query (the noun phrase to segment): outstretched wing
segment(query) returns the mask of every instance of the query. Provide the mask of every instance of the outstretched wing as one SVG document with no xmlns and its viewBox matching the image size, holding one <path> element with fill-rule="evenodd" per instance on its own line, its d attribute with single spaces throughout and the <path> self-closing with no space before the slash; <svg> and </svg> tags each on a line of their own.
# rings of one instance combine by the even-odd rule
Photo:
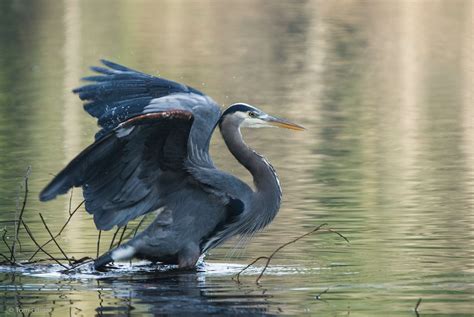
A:
<svg viewBox="0 0 474 317">
<path fill-rule="evenodd" d="M 47 201 L 67 192 L 71 187 L 82 186 L 86 203 L 86 210 L 93 215 L 97 228 L 105 230 L 111 229 L 115 225 L 122 226 L 130 220 L 160 207 L 167 195 L 179 190 L 188 179 L 190 174 L 186 166 L 188 161 L 212 169 L 213 165 L 208 154 L 209 141 L 220 115 L 220 109 L 214 101 L 193 88 L 160 78 L 141 73 L 111 62 L 102 61 L 109 68 L 95 67 L 91 68 L 103 75 L 84 78 L 95 83 L 74 90 L 82 100 L 88 101 L 85 105 L 85 110 L 97 119 L 102 129 L 97 133 L 95 142 L 83 151 L 62 170 L 40 194 L 40 200 Z"/>
</svg>

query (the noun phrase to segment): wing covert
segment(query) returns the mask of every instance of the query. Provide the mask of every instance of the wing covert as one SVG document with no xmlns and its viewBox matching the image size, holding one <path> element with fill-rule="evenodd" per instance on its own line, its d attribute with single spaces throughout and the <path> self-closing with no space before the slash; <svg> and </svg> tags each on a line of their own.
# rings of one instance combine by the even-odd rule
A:
<svg viewBox="0 0 474 317">
<path fill-rule="evenodd" d="M 183 167 L 183 163 L 187 155 L 187 143 L 194 116 L 190 112 L 178 110 L 170 111 L 143 115 L 129 119 L 91 145 L 82 152 L 64 168 L 40 194 L 40 199 L 44 201 L 52 199 L 58 195 L 66 193 L 71 187 L 82 186 L 87 211 L 94 215 L 94 220 L 98 229 L 109 230 L 115 225 L 122 226 L 132 219 L 158 208 L 163 198 L 169 193 L 177 190 L 185 178 Z M 159 185 L 165 181 L 167 186 Z"/>
</svg>

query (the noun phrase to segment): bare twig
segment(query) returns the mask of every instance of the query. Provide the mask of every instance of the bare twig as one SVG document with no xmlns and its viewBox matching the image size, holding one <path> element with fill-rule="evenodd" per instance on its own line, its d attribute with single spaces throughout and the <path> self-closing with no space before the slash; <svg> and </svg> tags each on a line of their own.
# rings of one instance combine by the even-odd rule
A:
<svg viewBox="0 0 474 317">
<path fill-rule="evenodd" d="M 144 216 L 140 221 L 136 228 L 135 229 L 133 233 L 133 238 L 135 237 L 139 229 L 145 220 L 146 218 L 146 216 Z"/>
<path fill-rule="evenodd" d="M 33 235 L 29 228 L 23 220 L 22 223 L 26 231 L 31 239 L 39 249 L 54 261 L 66 269 L 69 268 L 63 264 L 49 253 L 42 248 L 36 240 Z"/>
<path fill-rule="evenodd" d="M 330 228 L 325 229 L 328 231 L 336 234 L 342 238 L 348 243 L 350 244 L 350 243 L 349 239 L 337 231 L 334 230 Z"/>
<path fill-rule="evenodd" d="M 82 202 L 77 205 L 75 209 L 71 212 L 69 212 L 69 216 L 68 218 L 60 230 L 54 237 L 55 239 L 59 237 L 65 229 L 74 215 L 84 203 L 85 201 L 83 200 Z M 40 250 L 40 248 L 38 248 L 28 260 L 29 261 L 31 261 L 34 257 Z M 42 244 L 41 246 L 42 248 L 49 244 L 49 243 L 53 241 L 53 239 L 49 239 L 49 240 Z"/>
<path fill-rule="evenodd" d="M 20 261 L 19 263 L 23 265 L 33 264 L 38 263 L 51 261 L 51 258 L 43 258 L 39 259 L 36 259 L 32 261 Z M 63 258 L 55 258 L 59 261 L 66 261 L 69 259 Z"/>
<path fill-rule="evenodd" d="M 127 228 L 127 226 L 126 224 L 123 228 L 123 229 L 118 242 L 117 247 L 120 246 L 123 240 L 124 235 Z"/>
<path fill-rule="evenodd" d="M 73 194 L 74 187 L 72 187 L 71 190 L 69 199 L 68 210 L 69 215 L 71 215 L 72 202 Z"/>
<path fill-rule="evenodd" d="M 2 236 L 2 239 L 10 254 L 12 253 L 12 251 L 7 241 L 6 242 L 6 237 L 7 231 L 5 228 Z M 16 261 L 15 257 L 12 258 L 13 262 L 17 262 Z"/>
<path fill-rule="evenodd" d="M 17 263 L 13 261 L 5 255 L 2 253 L 0 253 L 0 256 L 4 258 L 6 260 L 1 262 L 0 263 L 1 264 L 7 263 L 11 265 L 16 265 Z"/>
<path fill-rule="evenodd" d="M 60 246 L 53 235 L 46 223 L 41 213 L 39 213 L 39 215 L 43 224 L 51 238 L 57 247 L 69 264 L 70 265 L 72 264 L 71 261 L 64 251 Z"/>
<path fill-rule="evenodd" d="M 255 259 L 240 271 L 232 277 L 233 281 L 235 279 L 236 282 L 240 284 L 240 275 L 246 270 L 257 262 L 262 259 L 264 259 L 268 260 L 268 257 L 266 256 L 261 256 Z"/>
<path fill-rule="evenodd" d="M 93 259 L 90 259 L 86 260 L 77 264 L 78 265 L 74 265 L 68 268 L 66 266 L 66 269 L 61 271 L 61 273 L 68 273 L 74 270 L 79 267 L 92 262 L 94 261 Z"/>
<path fill-rule="evenodd" d="M 77 259 L 72 258 L 73 262 L 74 266 L 75 265 L 79 264 L 87 260 L 93 260 L 93 259 L 87 256 L 83 257 L 79 259 L 75 260 Z"/>
<path fill-rule="evenodd" d="M 322 295 L 328 292 L 329 290 L 329 288 L 326 289 L 317 295 L 316 294 L 315 299 L 320 300 Z"/>
<path fill-rule="evenodd" d="M 120 229 L 120 227 L 117 227 L 116 231 L 114 233 L 109 246 L 109 251 L 111 250 L 114 244 L 115 240 L 116 237 Z"/>
<path fill-rule="evenodd" d="M 422 298 L 419 298 L 414 309 L 415 312 L 418 317 L 419 315 L 418 309 L 422 301 Z"/>
<path fill-rule="evenodd" d="M 236 282 L 240 283 L 240 275 L 251 266 L 255 264 L 258 261 L 262 259 L 266 259 L 266 263 L 258 276 L 255 282 L 259 285 L 261 278 L 262 278 L 270 263 L 274 256 L 281 250 L 287 246 L 296 242 L 301 239 L 322 229 L 322 227 L 327 226 L 327 223 L 323 223 L 312 230 L 280 246 L 271 253 L 270 256 L 262 256 L 258 257 L 231 278 L 234 279 L 235 277 Z M 329 232 L 335 233 L 341 237 L 347 242 L 349 243 L 348 239 L 340 233 L 333 229 L 329 228 L 325 230 Z"/>
<path fill-rule="evenodd" d="M 11 261 L 13 261 L 15 257 L 16 245 L 16 243 L 20 244 L 20 248 L 21 250 L 21 245 L 18 236 L 19 236 L 20 226 L 23 222 L 22 220 L 24 212 L 26 207 L 28 196 L 28 179 L 31 172 L 31 166 L 28 166 L 24 177 L 24 194 L 22 206 L 17 221 L 15 228 L 14 239 L 12 243 L 10 258 Z"/>
<path fill-rule="evenodd" d="M 327 225 L 327 223 L 323 223 L 311 231 L 300 236 L 282 245 L 273 251 L 271 255 L 268 257 L 264 267 L 259 275 L 256 280 L 256 283 L 259 284 L 261 278 L 262 278 L 264 273 L 268 267 L 272 258 L 276 255 L 275 254 L 285 247 L 296 242 L 301 239 L 315 232 L 319 231 L 322 227 Z"/>
<path fill-rule="evenodd" d="M 102 230 L 99 230 L 97 244 L 96 258 L 98 258 L 99 257 L 100 245 L 101 236 Z"/>
</svg>

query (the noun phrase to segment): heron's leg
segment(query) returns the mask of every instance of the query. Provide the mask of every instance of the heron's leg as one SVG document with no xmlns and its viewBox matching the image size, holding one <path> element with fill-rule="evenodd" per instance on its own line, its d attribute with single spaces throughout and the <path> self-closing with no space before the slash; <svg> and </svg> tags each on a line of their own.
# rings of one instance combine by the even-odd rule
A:
<svg viewBox="0 0 474 317">
<path fill-rule="evenodd" d="M 194 268 L 201 254 L 200 249 L 198 245 L 194 243 L 190 243 L 184 247 L 178 254 L 178 265 L 180 269 L 187 269 Z"/>
</svg>

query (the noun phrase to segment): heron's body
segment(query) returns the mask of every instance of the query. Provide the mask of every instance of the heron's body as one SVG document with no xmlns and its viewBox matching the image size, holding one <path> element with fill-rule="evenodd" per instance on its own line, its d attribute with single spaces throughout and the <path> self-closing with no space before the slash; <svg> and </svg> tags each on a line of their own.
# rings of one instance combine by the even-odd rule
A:
<svg viewBox="0 0 474 317">
<path fill-rule="evenodd" d="M 85 78 L 94 83 L 75 90 L 81 99 L 89 101 L 85 106 L 87 112 L 97 118 L 102 129 L 97 133 L 95 142 L 81 153 L 59 173 L 40 195 L 41 200 L 49 200 L 68 191 L 73 186 L 83 186 L 86 210 L 94 216 L 97 229 L 108 230 L 115 226 L 123 226 L 136 217 L 152 212 L 158 213 L 152 224 L 137 236 L 116 249 L 103 255 L 96 260 L 95 265 L 99 268 L 110 262 L 134 257 L 178 265 L 186 268 L 193 267 L 200 255 L 233 236 L 250 234 L 265 227 L 274 217 L 278 211 L 281 199 L 280 185 L 274 169 L 264 158 L 249 148 L 243 141 L 240 132 L 240 126 L 263 126 L 266 122 L 296 129 L 301 127 L 272 117 L 249 105 L 237 104 L 230 107 L 223 113 L 213 100 L 191 87 L 141 73 L 111 62 L 103 61 L 108 68 L 93 67 L 103 75 Z M 209 155 L 209 143 L 213 132 L 218 125 L 229 149 L 239 162 L 247 168 L 254 178 L 255 190 L 234 176 L 216 169 Z"/>
</svg>

